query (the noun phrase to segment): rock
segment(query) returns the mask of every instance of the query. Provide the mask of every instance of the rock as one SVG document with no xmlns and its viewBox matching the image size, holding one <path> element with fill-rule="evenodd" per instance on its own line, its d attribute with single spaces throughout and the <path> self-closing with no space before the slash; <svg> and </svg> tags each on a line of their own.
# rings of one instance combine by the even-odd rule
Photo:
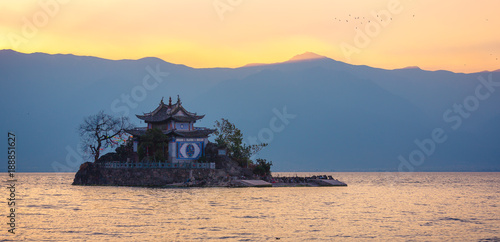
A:
<svg viewBox="0 0 500 242">
<path fill-rule="evenodd" d="M 246 179 L 252 179 L 253 175 L 252 169 L 240 167 L 237 162 L 225 156 L 218 156 L 218 162 L 219 166 L 218 169 L 190 169 L 142 168 L 105 168 L 99 163 L 86 162 L 81 165 L 79 170 L 76 174 L 72 185 L 101 185 L 124 186 L 152 186 L 156 187 L 173 186 L 220 186 L 225 187 L 231 185 L 231 177 L 236 177 Z"/>
<path fill-rule="evenodd" d="M 73 185 L 106 185 L 106 182 L 101 173 L 100 169 L 94 163 L 88 162 L 86 162 L 81 165 L 79 170 L 76 174 L 73 183 Z"/>
</svg>

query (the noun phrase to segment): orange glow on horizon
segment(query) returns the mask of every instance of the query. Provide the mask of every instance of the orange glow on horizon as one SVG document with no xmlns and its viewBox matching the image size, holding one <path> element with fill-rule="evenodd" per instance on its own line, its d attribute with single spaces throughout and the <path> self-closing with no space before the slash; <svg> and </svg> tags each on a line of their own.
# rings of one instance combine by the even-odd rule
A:
<svg viewBox="0 0 500 242">
<path fill-rule="evenodd" d="M 427 0 L 418 2 L 406 0 L 364 1 L 342 1 L 316 0 L 307 2 L 278 0 L 270 2 L 262 0 L 244 1 L 207 0 L 163 1 L 88 1 L 53 0 L 44 5 L 40 2 L 23 0 L 1 2 L 0 49 L 12 49 L 23 53 L 42 52 L 52 54 L 59 53 L 92 56 L 110 59 L 137 59 L 145 57 L 157 57 L 169 62 L 197 68 L 220 67 L 238 67 L 253 63 L 273 63 L 285 61 L 296 55 L 309 51 L 346 63 L 389 69 L 417 66 L 426 70 L 447 70 L 466 73 L 500 69 L 500 15 L 496 14 L 500 6 L 500 2 L 492 0 L 479 2 L 465 1 L 459 3 L 449 0 L 436 2 Z"/>
</svg>

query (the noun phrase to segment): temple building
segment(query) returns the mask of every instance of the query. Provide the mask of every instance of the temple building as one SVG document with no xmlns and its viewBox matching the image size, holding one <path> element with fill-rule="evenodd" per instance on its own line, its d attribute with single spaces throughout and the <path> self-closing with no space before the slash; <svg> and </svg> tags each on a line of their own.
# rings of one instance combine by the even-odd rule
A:
<svg viewBox="0 0 500 242">
<path fill-rule="evenodd" d="M 199 115 L 189 112 L 183 107 L 179 97 L 174 105 L 170 97 L 168 104 L 165 104 L 162 99 L 158 107 L 151 112 L 136 116 L 147 124 L 148 126 L 125 131 L 132 135 L 133 143 L 133 151 L 137 154 L 141 140 L 141 136 L 145 134 L 147 130 L 156 128 L 162 131 L 167 137 L 168 147 L 165 147 L 163 151 L 167 160 L 164 161 L 175 164 L 191 162 L 197 160 L 204 155 L 205 149 L 208 142 L 208 136 L 216 130 L 214 129 L 195 127 L 196 120 L 200 120 L 206 115 Z M 139 161 L 136 155 L 136 162 Z"/>
</svg>

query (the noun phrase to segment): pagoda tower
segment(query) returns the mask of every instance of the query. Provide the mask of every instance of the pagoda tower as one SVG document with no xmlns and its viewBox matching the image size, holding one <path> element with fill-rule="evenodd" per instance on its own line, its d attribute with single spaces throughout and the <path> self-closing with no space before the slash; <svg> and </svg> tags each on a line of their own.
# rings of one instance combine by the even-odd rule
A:
<svg viewBox="0 0 500 242">
<path fill-rule="evenodd" d="M 214 129 L 193 127 L 197 120 L 201 120 L 205 115 L 197 115 L 196 113 L 188 112 L 182 105 L 179 95 L 177 101 L 174 105 L 170 97 L 168 104 L 165 104 L 162 99 L 158 107 L 151 112 L 136 116 L 148 125 L 145 127 L 137 128 L 125 131 L 133 136 L 133 151 L 137 154 L 138 146 L 141 142 L 140 137 L 145 134 L 147 130 L 156 128 L 162 131 L 168 138 L 168 162 L 173 163 L 179 163 L 192 162 L 204 155 L 206 146 L 208 142 L 208 136 L 216 130 Z"/>
</svg>

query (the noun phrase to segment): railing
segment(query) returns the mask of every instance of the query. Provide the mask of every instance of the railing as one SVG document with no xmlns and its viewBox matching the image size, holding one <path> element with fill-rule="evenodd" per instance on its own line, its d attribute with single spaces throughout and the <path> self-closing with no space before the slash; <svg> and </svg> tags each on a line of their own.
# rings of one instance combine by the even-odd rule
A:
<svg viewBox="0 0 500 242">
<path fill-rule="evenodd" d="M 103 163 L 104 168 L 151 168 L 174 169 L 178 168 L 182 169 L 215 169 L 215 163 L 188 163 L 190 162 L 184 163 L 123 163 L 113 162 L 109 162 L 107 163 Z"/>
</svg>

